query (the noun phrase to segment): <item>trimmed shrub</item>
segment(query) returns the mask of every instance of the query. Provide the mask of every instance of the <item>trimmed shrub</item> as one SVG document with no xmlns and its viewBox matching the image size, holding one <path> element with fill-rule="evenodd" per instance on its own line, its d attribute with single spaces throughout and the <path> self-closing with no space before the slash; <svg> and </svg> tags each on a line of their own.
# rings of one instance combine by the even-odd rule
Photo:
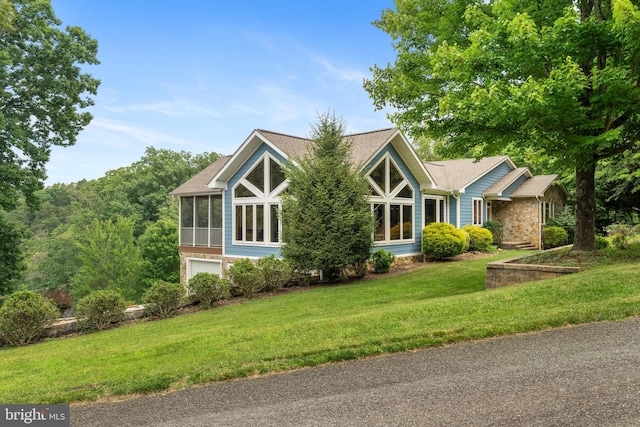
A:
<svg viewBox="0 0 640 427">
<path fill-rule="evenodd" d="M 256 266 L 262 273 L 264 281 L 264 289 L 268 291 L 273 291 L 281 289 L 292 279 L 293 273 L 293 269 L 291 265 L 288 261 L 276 258 L 273 254 L 269 256 L 261 258 L 256 262 Z"/>
<path fill-rule="evenodd" d="M 543 240 L 544 248 L 547 249 L 558 247 L 567 244 L 568 234 L 566 230 L 560 227 L 554 226 L 549 227 L 545 227 L 543 233 Z"/>
<path fill-rule="evenodd" d="M 468 235 L 463 231 L 448 223 L 431 223 L 423 228 L 422 233 L 422 250 L 424 254 L 435 260 L 438 260 L 462 254 L 466 249 L 468 244 Z"/>
<path fill-rule="evenodd" d="M 126 305 L 124 297 L 115 290 L 99 290 L 88 295 L 82 298 L 78 303 L 75 310 L 79 326 L 83 329 L 88 329 L 103 330 L 109 327 L 113 323 L 121 322 L 124 318 L 124 313 L 126 309 Z"/>
<path fill-rule="evenodd" d="M 500 221 L 488 221 L 484 223 L 483 227 L 487 229 L 491 232 L 492 236 L 492 242 L 496 247 L 501 248 L 503 240 L 504 233 L 503 226 Z"/>
<path fill-rule="evenodd" d="M 175 313 L 181 302 L 185 292 L 181 284 L 171 283 L 160 280 L 154 283 L 144 294 L 143 299 L 146 304 L 146 310 L 147 315 L 163 318 L 169 317 Z"/>
<path fill-rule="evenodd" d="M 228 270 L 227 273 L 236 289 L 246 298 L 251 298 L 255 293 L 260 291 L 264 288 L 265 284 L 264 276 L 257 266 L 248 259 L 241 259 L 233 264 Z"/>
<path fill-rule="evenodd" d="M 547 218 L 546 225 L 549 226 L 556 226 L 561 227 L 567 231 L 568 238 L 567 239 L 567 243 L 573 243 L 575 234 L 575 216 L 573 211 L 571 207 L 566 205 L 557 209 L 555 217 Z"/>
<path fill-rule="evenodd" d="M 384 249 L 378 249 L 377 251 L 373 252 L 370 259 L 375 273 L 380 274 L 389 272 L 391 264 L 395 261 L 395 256 L 393 253 L 385 251 Z"/>
<path fill-rule="evenodd" d="M 199 302 L 207 307 L 212 307 L 214 303 L 220 300 L 230 298 L 231 296 L 230 290 L 232 285 L 228 280 L 221 278 L 216 274 L 202 272 L 195 275 L 189 280 L 188 289 L 190 296 L 194 302 Z"/>
<path fill-rule="evenodd" d="M 604 237 L 599 235 L 596 235 L 595 240 L 596 248 L 597 250 L 601 250 L 609 248 L 610 244 L 608 240 Z"/>
<path fill-rule="evenodd" d="M 0 309 L 0 337 L 10 345 L 19 346 L 28 344 L 41 337 L 46 327 L 52 324 L 54 320 L 58 317 L 59 313 L 55 306 L 41 295 L 33 292 L 24 290 L 15 292 L 8 297 Z"/>
<path fill-rule="evenodd" d="M 467 225 L 463 227 L 463 231 L 467 233 L 470 239 L 469 244 L 468 250 L 474 252 L 491 252 L 491 246 L 493 239 L 493 235 L 489 229 L 478 226 Z"/>
</svg>

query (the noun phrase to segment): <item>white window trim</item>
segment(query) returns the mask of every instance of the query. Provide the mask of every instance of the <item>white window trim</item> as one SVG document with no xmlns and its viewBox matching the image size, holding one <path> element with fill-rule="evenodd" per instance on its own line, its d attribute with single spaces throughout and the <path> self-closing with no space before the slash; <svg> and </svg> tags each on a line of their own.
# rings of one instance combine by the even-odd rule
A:
<svg viewBox="0 0 640 427">
<path fill-rule="evenodd" d="M 472 225 L 477 226 L 482 226 L 484 222 L 484 200 L 481 198 L 472 198 L 472 208 L 471 212 L 472 220 Z M 480 202 L 480 222 L 479 224 L 475 222 L 476 215 L 475 214 L 475 208 L 476 202 Z"/>
<path fill-rule="evenodd" d="M 287 180 L 281 183 L 270 193 L 264 193 L 268 190 L 270 175 L 271 159 L 279 165 L 283 164 L 266 152 L 260 156 L 244 175 L 231 189 L 232 244 L 240 246 L 249 246 L 282 247 L 282 233 L 280 232 L 278 243 L 271 242 L 271 232 L 270 209 L 271 205 L 278 205 L 280 211 L 282 207 L 280 193 L 289 185 Z M 236 226 L 237 222 L 236 211 L 236 206 L 242 206 L 243 213 L 242 217 L 245 218 L 247 206 L 256 206 L 260 205 L 263 206 L 263 242 L 255 241 L 256 237 L 254 233 L 254 241 L 246 241 L 246 227 L 243 227 L 243 240 L 238 240 L 236 234 Z M 260 161 L 264 161 L 264 190 L 259 190 L 245 178 L 255 170 L 255 168 Z M 239 198 L 235 197 L 235 190 L 241 184 L 254 193 L 257 197 L 247 197 Z M 254 211 L 253 222 L 253 227 L 255 231 L 257 218 Z M 282 230 L 281 219 L 278 217 L 278 222 L 281 232 Z"/>
<path fill-rule="evenodd" d="M 369 201 L 372 213 L 374 213 L 374 204 L 383 204 L 385 211 L 385 240 L 374 240 L 374 246 L 385 245 L 395 245 L 415 243 L 416 239 L 415 224 L 416 219 L 415 194 L 415 190 L 410 183 L 390 154 L 386 153 L 374 166 L 370 168 L 366 177 L 369 183 L 373 186 L 375 190 L 384 195 L 383 197 L 373 195 L 369 195 Z M 391 205 L 401 205 L 401 223 L 402 225 L 403 206 L 412 206 L 412 216 L 411 220 L 412 228 L 412 238 L 392 240 L 390 239 L 391 223 Z M 370 177 L 370 173 L 378 167 L 383 162 L 385 162 L 385 189 L 381 189 L 374 180 Z M 390 164 L 392 164 L 404 179 L 391 192 L 390 185 Z M 396 197 L 399 192 L 403 190 L 408 185 L 413 194 L 412 198 L 400 198 Z"/>
<path fill-rule="evenodd" d="M 445 196 L 432 195 L 428 194 L 423 194 L 422 201 L 422 227 L 424 227 L 425 217 L 425 200 L 436 200 L 436 217 L 440 219 L 438 222 L 444 222 L 449 223 L 449 216 L 448 201 Z M 440 206 L 440 201 L 444 202 L 443 204 L 444 212 L 441 211 Z"/>
</svg>

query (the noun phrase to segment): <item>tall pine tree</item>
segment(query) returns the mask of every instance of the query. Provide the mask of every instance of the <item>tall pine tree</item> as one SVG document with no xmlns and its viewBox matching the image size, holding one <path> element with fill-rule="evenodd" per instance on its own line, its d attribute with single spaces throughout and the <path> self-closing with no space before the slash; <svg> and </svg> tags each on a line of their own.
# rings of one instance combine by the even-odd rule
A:
<svg viewBox="0 0 640 427">
<path fill-rule="evenodd" d="M 306 155 L 295 163 L 289 163 L 284 170 L 289 182 L 288 190 L 282 198 L 283 206 L 282 218 L 283 230 L 283 256 L 303 271 L 320 270 L 329 281 L 339 278 L 344 267 L 348 265 L 361 266 L 369 258 L 372 245 L 373 219 L 367 197 L 368 189 L 364 175 L 355 169 L 350 160 L 351 141 L 345 135 L 346 123 L 332 115 L 320 115 L 318 124 L 312 127 L 310 147 Z"/>
</svg>

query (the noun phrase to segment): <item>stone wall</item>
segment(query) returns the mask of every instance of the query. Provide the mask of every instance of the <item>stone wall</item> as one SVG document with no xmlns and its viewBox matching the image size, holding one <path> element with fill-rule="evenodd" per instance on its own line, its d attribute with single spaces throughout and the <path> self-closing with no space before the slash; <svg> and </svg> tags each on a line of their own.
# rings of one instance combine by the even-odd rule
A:
<svg viewBox="0 0 640 427">
<path fill-rule="evenodd" d="M 522 264 L 517 263 L 523 257 L 517 257 L 504 260 L 488 263 L 486 276 L 485 289 L 493 289 L 516 284 L 524 283 L 553 278 L 569 274 L 580 272 L 580 267 L 569 267 L 542 265 Z"/>
<path fill-rule="evenodd" d="M 527 198 L 525 199 L 515 199 L 511 201 L 500 201 L 496 200 L 492 201 L 492 220 L 501 222 L 503 226 L 503 241 L 510 242 L 528 242 L 539 248 L 540 234 L 540 217 L 538 200 L 534 198 Z"/>
</svg>

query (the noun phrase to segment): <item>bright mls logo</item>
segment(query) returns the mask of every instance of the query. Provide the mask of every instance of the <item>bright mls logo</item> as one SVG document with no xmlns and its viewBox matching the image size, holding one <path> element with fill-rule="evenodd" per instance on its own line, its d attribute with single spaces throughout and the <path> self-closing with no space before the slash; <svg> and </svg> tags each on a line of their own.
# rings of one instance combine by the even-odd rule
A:
<svg viewBox="0 0 640 427">
<path fill-rule="evenodd" d="M 0 426 L 25 426 L 23 425 L 46 427 L 69 427 L 69 405 L 60 404 L 54 405 L 0 405 Z"/>
</svg>

